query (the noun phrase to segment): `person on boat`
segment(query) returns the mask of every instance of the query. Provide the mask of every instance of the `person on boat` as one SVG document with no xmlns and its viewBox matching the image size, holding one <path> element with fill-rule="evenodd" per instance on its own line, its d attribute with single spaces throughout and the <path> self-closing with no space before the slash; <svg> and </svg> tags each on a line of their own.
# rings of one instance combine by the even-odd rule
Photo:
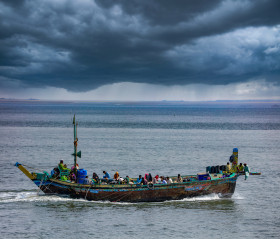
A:
<svg viewBox="0 0 280 239">
<path fill-rule="evenodd" d="M 129 176 L 127 175 L 124 180 L 125 183 L 128 184 L 129 184 L 130 180 Z"/>
<path fill-rule="evenodd" d="M 70 171 L 70 169 L 66 167 L 68 166 L 62 162 L 64 161 L 62 160 L 61 159 L 59 164 L 58 165 L 58 169 L 59 167 L 60 171 Z"/>
<path fill-rule="evenodd" d="M 157 184 L 158 183 L 159 175 L 157 175 L 153 178 L 152 182 L 153 184 Z"/>
<path fill-rule="evenodd" d="M 148 179 L 148 182 L 152 182 L 153 177 L 152 177 L 151 173 L 149 173 L 148 177 L 147 181 Z"/>
<path fill-rule="evenodd" d="M 71 168 L 72 172 L 75 168 L 78 170 L 79 169 L 79 165 L 76 163 L 76 168 L 75 166 L 74 164 Z"/>
<path fill-rule="evenodd" d="M 124 178 L 123 177 L 119 177 L 118 180 L 119 184 L 123 184 L 124 182 Z"/>
<path fill-rule="evenodd" d="M 227 162 L 226 168 L 226 172 L 229 173 L 230 173 L 231 169 L 231 166 L 229 162 Z"/>
<path fill-rule="evenodd" d="M 70 175 L 70 179 L 72 182 L 76 182 L 76 176 L 74 172 L 71 172 Z"/>
<path fill-rule="evenodd" d="M 149 173 L 145 174 L 145 177 L 144 177 L 148 182 L 152 182 L 152 177 L 151 173 L 147 174 Z"/>
<path fill-rule="evenodd" d="M 182 183 L 183 181 L 183 180 L 180 174 L 178 174 L 177 179 L 177 183 Z"/>
<path fill-rule="evenodd" d="M 244 164 L 244 169 L 245 175 L 245 179 L 246 181 L 249 176 L 250 171 L 249 168 L 245 162 Z"/>
<path fill-rule="evenodd" d="M 239 173 L 244 171 L 244 165 L 243 167 L 242 163 L 240 163 L 237 168 L 237 169 Z"/>
<path fill-rule="evenodd" d="M 127 175 L 124 180 L 125 185 L 126 184 L 130 184 L 130 185 L 134 184 L 133 179 L 132 179 Z"/>
<path fill-rule="evenodd" d="M 100 180 L 103 182 L 108 183 L 112 182 L 112 179 L 110 178 L 110 174 L 106 171 L 104 169 L 103 174 L 104 174 L 102 179 Z"/>
<path fill-rule="evenodd" d="M 54 168 L 51 172 L 52 179 L 53 178 L 58 178 L 60 174 L 60 172 L 57 166 L 56 168 Z"/>
<path fill-rule="evenodd" d="M 119 179 L 119 173 L 117 171 L 114 175 L 114 180 L 118 181 Z"/>
<path fill-rule="evenodd" d="M 147 181 L 148 179 L 148 175 L 150 174 L 146 173 L 144 177 Z"/>
<path fill-rule="evenodd" d="M 161 175 L 161 180 L 162 184 L 167 184 L 167 183 L 166 179 L 162 176 Z"/>
<path fill-rule="evenodd" d="M 88 176 L 86 176 L 83 182 L 83 184 L 90 184 L 90 182 Z"/>
<path fill-rule="evenodd" d="M 79 166 L 76 162 L 76 168 L 74 164 L 71 168 L 71 173 L 72 171 L 75 175 L 76 177 L 78 172 Z"/>
<path fill-rule="evenodd" d="M 173 182 L 171 178 L 167 177 L 166 179 L 168 180 L 166 180 L 167 184 L 172 184 Z"/>
<path fill-rule="evenodd" d="M 136 183 L 139 184 L 143 183 L 142 180 L 142 175 L 139 175 L 139 176 Z"/>
<path fill-rule="evenodd" d="M 94 172 L 93 171 L 92 180 L 94 184 L 95 182 L 95 184 L 99 182 L 99 176 Z"/>
<path fill-rule="evenodd" d="M 104 171 L 103 170 L 104 177 L 103 175 L 103 179 L 110 179 L 110 174 L 108 172 Z"/>
<path fill-rule="evenodd" d="M 148 183 L 147 178 L 146 180 L 143 176 L 142 178 L 142 183 L 143 185 L 147 185 Z"/>
</svg>

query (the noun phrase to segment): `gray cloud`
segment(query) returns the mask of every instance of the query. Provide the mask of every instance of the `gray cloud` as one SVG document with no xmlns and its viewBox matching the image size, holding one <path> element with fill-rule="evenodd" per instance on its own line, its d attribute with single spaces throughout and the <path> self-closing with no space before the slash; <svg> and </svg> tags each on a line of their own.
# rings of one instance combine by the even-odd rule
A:
<svg viewBox="0 0 280 239">
<path fill-rule="evenodd" d="M 0 87 L 7 87 L 7 78 L 23 87 L 43 87 L 50 86 L 62 88 L 72 91 L 87 91 L 106 84 L 125 82 L 147 83 L 165 85 L 181 85 L 197 83 L 210 84 L 226 84 L 245 81 L 252 79 L 264 78 L 268 81 L 279 81 L 280 65 L 280 17 L 279 13 L 280 5 L 279 0 L 223 1 L 214 0 L 190 1 L 154 1 L 150 0 L 136 1 L 132 0 L 124 1 L 103 0 L 91 1 L 0 1 Z"/>
</svg>

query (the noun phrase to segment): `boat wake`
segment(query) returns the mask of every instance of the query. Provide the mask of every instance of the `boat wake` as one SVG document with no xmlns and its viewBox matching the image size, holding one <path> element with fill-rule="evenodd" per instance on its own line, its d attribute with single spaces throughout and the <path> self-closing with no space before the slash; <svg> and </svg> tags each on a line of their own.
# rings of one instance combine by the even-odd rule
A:
<svg viewBox="0 0 280 239">
<path fill-rule="evenodd" d="M 0 192 L 0 203 L 26 202 L 67 202 L 67 201 L 88 203 L 101 204 L 109 204 L 128 205 L 137 204 L 139 203 L 120 202 L 98 201 L 90 201 L 83 199 L 75 199 L 67 197 L 64 197 L 56 195 L 47 195 L 38 193 L 34 191 L 23 191 L 19 192 L 15 191 L 10 191 L 12 192 Z M 174 200 L 162 202 L 156 202 L 152 204 L 159 204 L 177 202 L 200 202 L 207 201 L 230 200 L 237 200 L 244 199 L 243 197 L 237 194 L 233 195 L 232 199 L 228 199 L 220 198 L 218 194 L 210 194 L 210 195 L 194 197 L 192 198 L 187 198 L 180 200 Z"/>
<path fill-rule="evenodd" d="M 84 202 L 88 200 L 80 199 L 71 199 L 71 198 L 54 195 L 45 195 L 39 194 L 39 196 L 37 192 L 31 191 L 33 192 L 0 192 L 0 203 L 4 203 L 23 202 L 57 202 L 76 201 L 80 201 Z"/>
<path fill-rule="evenodd" d="M 224 200 L 233 200 L 244 199 L 244 198 L 240 196 L 235 194 L 235 195 L 232 196 L 232 198 L 223 198 L 218 195 L 220 194 L 210 194 L 210 195 L 194 197 L 192 198 L 187 198 L 180 200 L 175 200 L 178 201 L 183 201 L 181 202 L 187 201 L 191 202 L 200 201 L 207 201 Z"/>
</svg>

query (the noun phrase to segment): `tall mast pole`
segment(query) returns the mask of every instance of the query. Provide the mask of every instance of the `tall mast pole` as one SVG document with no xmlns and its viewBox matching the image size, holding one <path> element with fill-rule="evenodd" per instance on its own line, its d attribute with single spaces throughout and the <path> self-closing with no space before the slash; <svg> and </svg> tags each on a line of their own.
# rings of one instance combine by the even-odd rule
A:
<svg viewBox="0 0 280 239">
<path fill-rule="evenodd" d="M 77 157 L 77 140 L 78 142 L 77 135 L 77 125 L 75 121 L 75 113 L 74 115 L 73 121 L 74 129 L 74 166 L 76 169 Z"/>
<path fill-rule="evenodd" d="M 75 169 L 77 169 L 77 165 L 76 167 L 77 161 L 77 157 L 81 158 L 81 151 L 77 152 L 78 141 L 77 134 L 77 130 L 78 122 L 75 121 L 75 113 L 73 118 L 74 132 L 74 153 L 72 154 L 74 157 L 74 165 Z"/>
</svg>

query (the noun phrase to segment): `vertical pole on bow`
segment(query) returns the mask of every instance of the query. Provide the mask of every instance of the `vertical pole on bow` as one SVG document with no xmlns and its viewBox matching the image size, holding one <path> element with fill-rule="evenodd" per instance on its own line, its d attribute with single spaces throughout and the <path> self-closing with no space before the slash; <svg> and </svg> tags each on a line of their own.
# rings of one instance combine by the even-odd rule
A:
<svg viewBox="0 0 280 239">
<path fill-rule="evenodd" d="M 233 148 L 233 152 L 232 156 L 233 154 L 233 159 L 234 159 L 232 163 L 232 170 L 233 172 L 237 172 L 238 160 L 238 148 Z"/>
</svg>

